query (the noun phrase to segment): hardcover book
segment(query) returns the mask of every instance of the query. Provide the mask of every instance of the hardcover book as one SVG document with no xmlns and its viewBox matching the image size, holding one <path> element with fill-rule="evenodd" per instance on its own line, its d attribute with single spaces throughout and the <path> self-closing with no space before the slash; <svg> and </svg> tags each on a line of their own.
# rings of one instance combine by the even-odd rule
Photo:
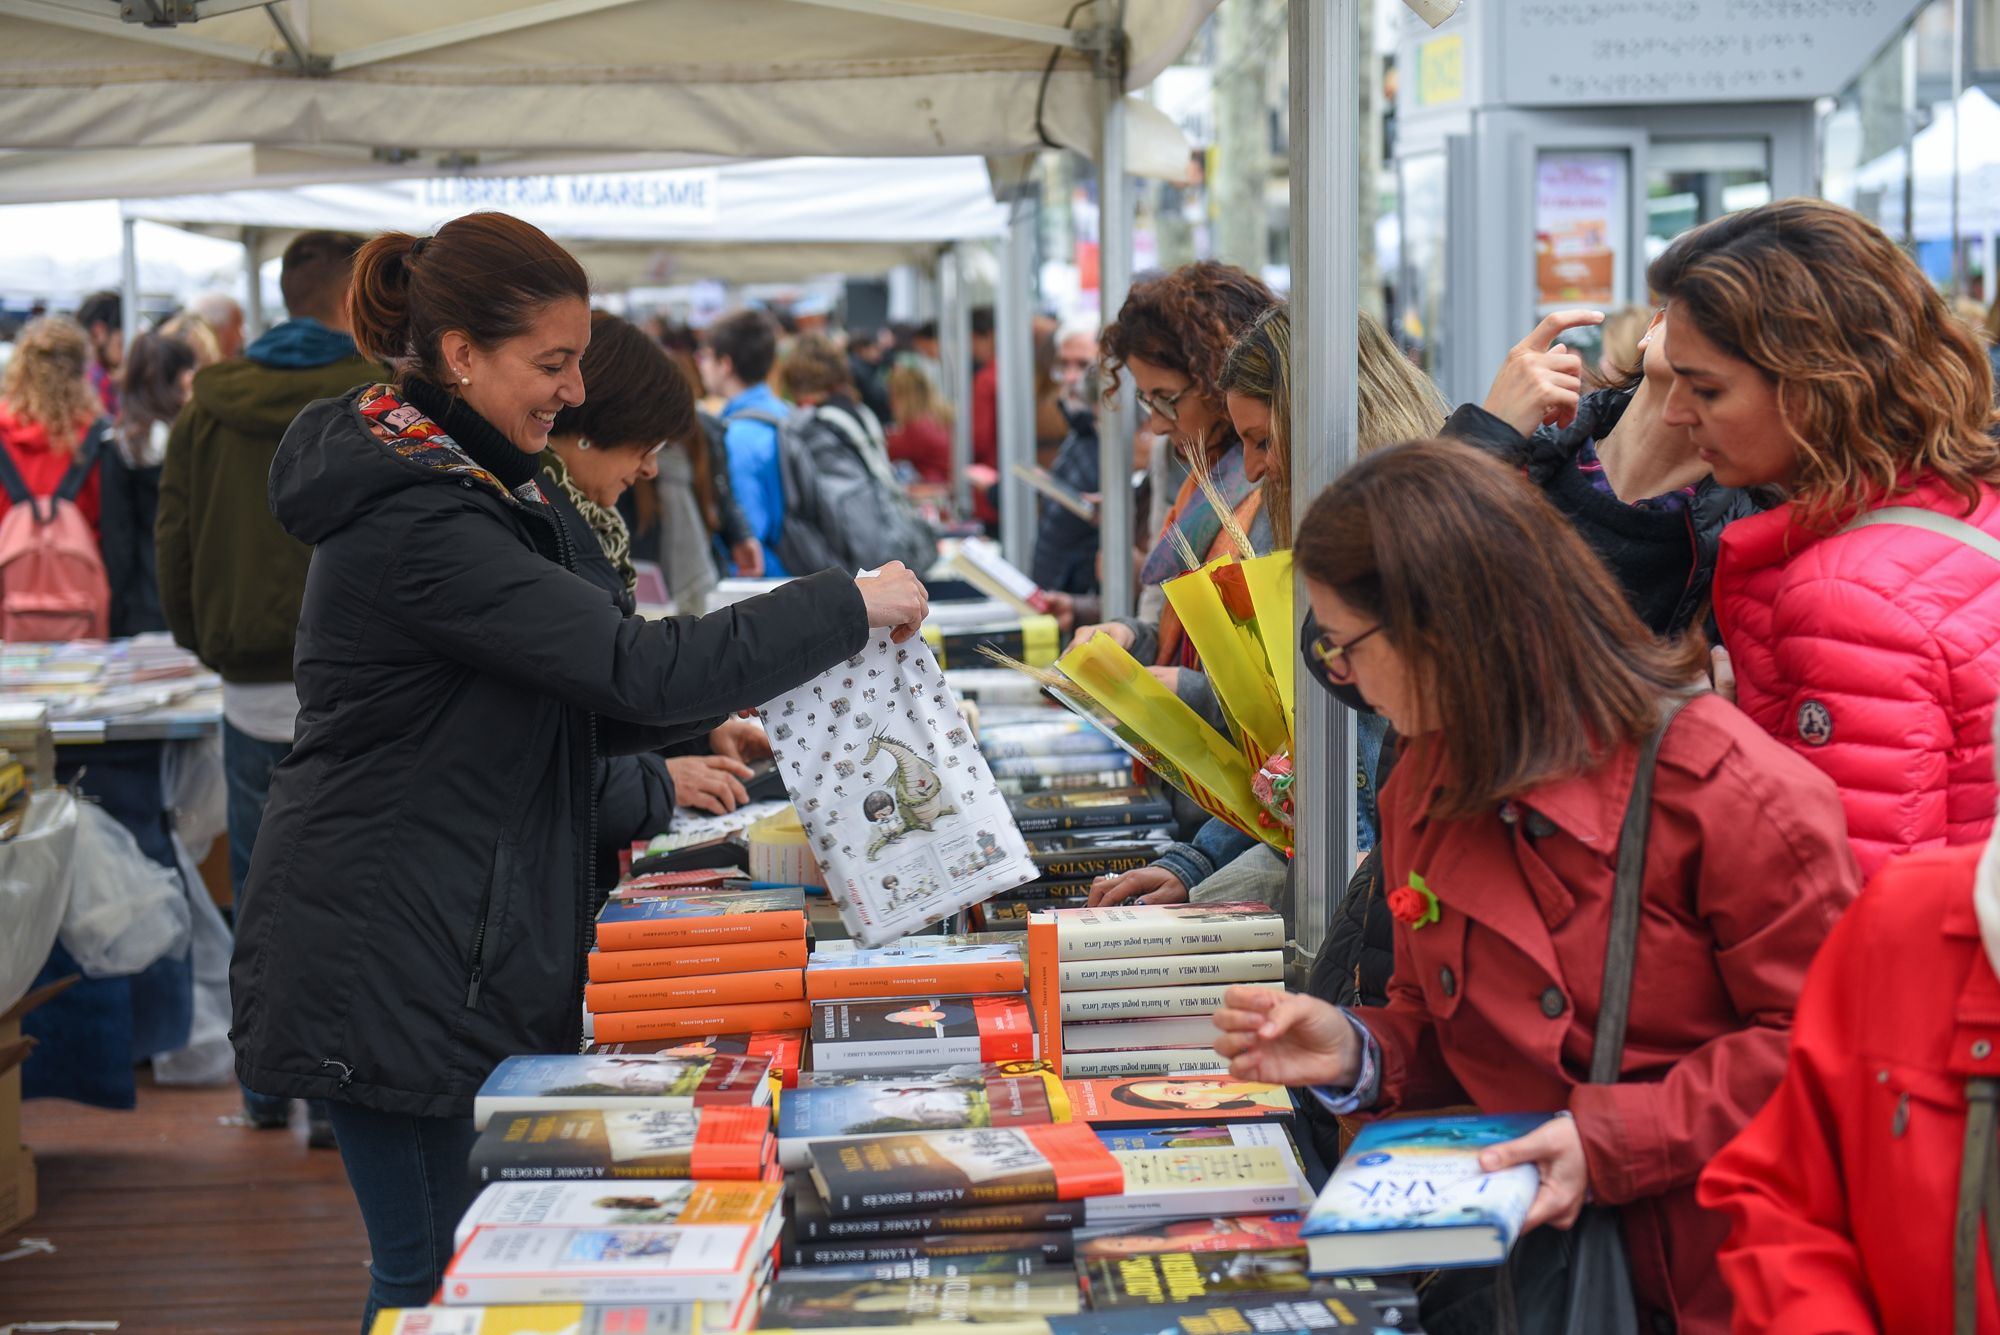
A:
<svg viewBox="0 0 2000 1335">
<path fill-rule="evenodd" d="M 1046 1319 L 1046 1335 L 1222 1335 L 1226 1332 L 1263 1335 L 1309 1335 L 1338 1330 L 1357 1330 L 1372 1335 L 1393 1335 L 1421 1330 L 1416 1294 L 1404 1285 L 1356 1277 L 1316 1281 L 1315 1291 L 1307 1294 L 1255 1295 L 1157 1306 L 1125 1307 Z"/>
<path fill-rule="evenodd" d="M 570 1054 L 513 1056 L 502 1060 L 479 1089 L 474 1106 L 475 1129 L 483 1129 L 495 1113 L 609 1107 L 646 1110 L 681 1110 L 713 1106 L 756 1106 L 770 1103 L 770 1059 L 744 1056 L 692 1057 Z"/>
<path fill-rule="evenodd" d="M 937 1234 L 986 1234 L 1071 1231 L 1085 1223 L 1082 1202 L 1060 1201 L 1019 1202 L 995 1206 L 947 1207 L 895 1215 L 835 1216 L 829 1211 L 809 1172 L 787 1174 L 786 1191 L 792 1209 L 791 1224 L 798 1241 L 843 1241 L 913 1237 Z"/>
<path fill-rule="evenodd" d="M 803 1027 L 772 1030 L 755 1030 L 745 1033 L 715 1034 L 626 1042 L 596 1042 L 584 1050 L 590 1055 L 648 1055 L 702 1057 L 721 1055 L 765 1056 L 771 1060 L 772 1078 L 786 1088 L 796 1087 L 800 1071 L 806 1035 Z"/>
<path fill-rule="evenodd" d="M 489 1226 L 476 1229 L 448 1266 L 440 1291 L 449 1305 L 572 1302 L 711 1302 L 731 1304 L 742 1300 L 755 1282 L 767 1240 L 760 1231 L 739 1225 L 680 1226 L 644 1225 L 613 1229 L 582 1229 L 544 1226 Z"/>
<path fill-rule="evenodd" d="M 1039 774 L 1025 777 L 995 778 L 995 785 L 1003 795 L 1010 798 L 1040 793 L 1112 788 L 1128 785 L 1133 781 L 1129 764 L 1122 764 L 1114 768 L 1070 774 Z"/>
<path fill-rule="evenodd" d="M 1200 953 L 1157 957 L 1123 957 L 1073 961 L 1060 964 L 1060 989 L 1065 995 L 1075 992 L 1133 988 L 1158 988 L 1199 985 L 1227 985 L 1267 982 L 1282 986 L 1284 979 L 1284 952 L 1271 950 Z"/>
<path fill-rule="evenodd" d="M 1086 1080 L 1215 1073 L 1227 1073 L 1227 1062 L 1210 1046 L 1184 1047 L 1101 1052 L 1064 1052 L 1059 1059 L 1065 1080 Z"/>
<path fill-rule="evenodd" d="M 1050 849 L 1030 853 L 1042 880 L 1089 880 L 1098 876 L 1118 874 L 1150 865 L 1158 855 L 1158 848 L 1150 843 L 1108 843 L 1091 846 Z"/>
<path fill-rule="evenodd" d="M 1082 990 L 1062 995 L 1063 1018 L 1066 1024 L 1076 1021 L 1187 1017 L 1191 1016 L 1208 1017 L 1221 1007 L 1229 984 L 1200 984 L 1194 985 Z"/>
<path fill-rule="evenodd" d="M 803 1000 L 805 990 L 802 970 L 794 968 L 735 972 L 722 972 L 665 979 L 651 979 L 585 984 L 585 1005 L 596 1014 L 716 1005 L 730 1005 Z"/>
<path fill-rule="evenodd" d="M 1314 1282 L 1308 1273 L 1306 1249 L 1302 1246 L 1290 1249 L 1269 1250 L 1144 1253 L 1116 1258 L 1096 1258 L 1079 1261 L 1076 1267 L 1088 1306 L 1094 1311 L 1124 1307 L 1160 1305 L 1250 1294 L 1302 1294 L 1311 1291 Z"/>
<path fill-rule="evenodd" d="M 926 1209 L 1089 1198 L 1119 1192 L 1128 1186 L 1119 1162 L 1087 1125 L 1063 1124 L 950 1131 L 855 1140 L 815 1141 L 810 1145 L 812 1179 L 832 1216 L 905 1215 Z"/>
<path fill-rule="evenodd" d="M 1282 916 L 1258 903 L 1139 905 L 1069 910 L 1054 914 L 1061 960 L 1065 961 L 1235 951 L 1283 951 L 1287 941 Z"/>
<path fill-rule="evenodd" d="M 778 941 L 728 943 L 703 946 L 652 948 L 607 951 L 595 949 L 587 955 L 588 980 L 595 984 L 742 972 L 805 968 L 808 958 L 807 942 L 802 938 Z"/>
<path fill-rule="evenodd" d="M 817 953 L 810 960 L 804 980 L 806 995 L 811 999 L 914 997 L 931 994 L 1021 993 L 1026 985 L 1025 962 L 1019 944 L 952 945 L 925 938 L 910 938 L 884 947 Z"/>
<path fill-rule="evenodd" d="M 953 1076 L 942 1072 L 891 1077 L 826 1086 L 802 1087 L 782 1099 L 778 1114 L 779 1159 L 787 1169 L 809 1166 L 808 1144 L 815 1141 L 851 1139 L 911 1132 L 1042 1125 L 1063 1120 L 1061 1099 L 1051 1102 L 1049 1077 L 1013 1078 L 999 1075 Z"/>
<path fill-rule="evenodd" d="M 1174 818 L 1171 803 L 1151 789 L 1137 786 L 1114 789 L 1025 794 L 1007 801 L 1015 821 L 1023 833 L 1163 824 L 1170 824 Z"/>
<path fill-rule="evenodd" d="M 1094 1233 L 1077 1241 L 1074 1254 L 1080 1259 L 1115 1259 L 1137 1255 L 1176 1252 L 1245 1252 L 1304 1248 L 1300 1233 L 1304 1217 L 1296 1211 L 1275 1215 L 1225 1216 L 1160 1222 L 1147 1227 Z"/>
<path fill-rule="evenodd" d="M 664 899 L 607 902 L 597 919 L 597 947 L 604 951 L 658 947 L 681 947 L 737 942 L 801 939 L 805 934 L 804 894 L 798 889 L 728 891 L 682 895 Z"/>
<path fill-rule="evenodd" d="M 487 1226 L 558 1226 L 600 1229 L 644 1225 L 699 1225 L 726 1224 L 768 1230 L 783 1203 L 780 1184 L 764 1182 L 700 1182 L 664 1179 L 648 1182 L 628 1182 L 609 1185 L 596 1181 L 538 1181 L 502 1182 L 487 1186 L 475 1199 L 457 1225 L 454 1245 L 462 1247 L 476 1227 Z"/>
<path fill-rule="evenodd" d="M 699 1111 L 627 1111 L 596 1109 L 496 1114 L 479 1136 L 468 1161 L 474 1183 L 526 1180 L 550 1181 L 613 1178 L 678 1178 L 758 1180 L 775 1155 L 767 1110 L 753 1107 L 716 1107 Z"/>
<path fill-rule="evenodd" d="M 1064 1081 L 1072 1118 L 1104 1129 L 1158 1125 L 1184 1125 L 1193 1117 L 1206 1123 L 1245 1121 L 1290 1121 L 1295 1113 L 1289 1090 L 1279 1085 L 1238 1080 L 1225 1074 Z"/>
<path fill-rule="evenodd" d="M 1031 1255 L 1003 1253 L 969 1257 L 928 1258 L 872 1265 L 810 1267 L 781 1271 L 774 1280 L 758 1323 L 759 1330 L 941 1331 L 965 1324 L 1017 1326 L 1050 1316 L 1076 1313 L 1081 1304 L 1074 1272 L 1067 1266 L 1050 1267 Z"/>
<path fill-rule="evenodd" d="M 1485 1147 L 1521 1137 L 1550 1119 L 1546 1114 L 1397 1117 L 1365 1126 L 1342 1159 L 1302 1226 L 1315 1275 L 1499 1264 L 1506 1259 L 1540 1185 L 1537 1169 L 1530 1163 L 1488 1174 L 1478 1167 L 1478 1155 Z"/>
<path fill-rule="evenodd" d="M 835 1071 L 869 1070 L 903 1072 L 951 1064 L 1032 1060 L 1039 1056 L 1033 1020 L 1021 996 L 987 997 L 934 996 L 873 1001 L 830 1001 L 812 1005 L 813 1063 L 816 1069 Z"/>
<path fill-rule="evenodd" d="M 811 1018 L 811 1006 L 802 999 L 794 1001 L 700 1005 L 660 1009 L 592 1014 L 593 1042 L 606 1043 L 672 1039 L 718 1033 L 742 1033 L 803 1027 Z"/>
</svg>

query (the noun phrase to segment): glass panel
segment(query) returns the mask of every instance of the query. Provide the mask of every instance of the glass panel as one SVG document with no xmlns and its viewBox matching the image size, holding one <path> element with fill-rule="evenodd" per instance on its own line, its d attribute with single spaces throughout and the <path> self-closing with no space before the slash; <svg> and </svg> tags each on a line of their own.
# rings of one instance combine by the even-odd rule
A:
<svg viewBox="0 0 2000 1335">
<path fill-rule="evenodd" d="M 1443 308 L 1446 264 L 1446 159 L 1442 151 L 1409 156 L 1398 161 L 1401 257 L 1391 287 L 1390 327 L 1398 342 L 1421 368 L 1436 379 L 1442 374 L 1444 342 L 1447 336 Z"/>
<path fill-rule="evenodd" d="M 1684 231 L 1722 215 L 1767 203 L 1771 197 L 1768 140 L 1759 137 L 1702 140 L 1659 140 L 1649 146 L 1647 195 L 1646 262 L 1650 262 Z"/>
<path fill-rule="evenodd" d="M 1541 150 L 1537 159 L 1535 218 L 1536 317 L 1564 308 L 1595 308 L 1610 312 L 1622 304 L 1629 287 L 1629 239 L 1630 156 L 1622 150 Z M 1600 352 L 1601 333 L 1594 327 L 1567 330 L 1562 340 L 1592 365 Z"/>
</svg>

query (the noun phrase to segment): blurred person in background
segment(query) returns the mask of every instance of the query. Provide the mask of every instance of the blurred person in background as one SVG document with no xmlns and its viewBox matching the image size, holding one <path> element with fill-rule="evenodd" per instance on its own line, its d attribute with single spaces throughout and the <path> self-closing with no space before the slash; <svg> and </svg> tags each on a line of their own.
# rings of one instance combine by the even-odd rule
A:
<svg viewBox="0 0 2000 1335">
<path fill-rule="evenodd" d="M 214 333 L 222 360 L 241 355 L 245 342 L 245 316 L 242 308 L 234 297 L 222 292 L 210 291 L 198 295 L 190 305 L 191 309 L 203 319 Z"/>
<path fill-rule="evenodd" d="M 88 459 L 98 457 L 111 424 L 88 377 L 94 365 L 91 340 L 82 324 L 58 314 L 33 320 L 22 329 L 0 385 L 0 442 L 30 495 L 39 498 L 55 495 L 83 448 Z M 101 505 L 101 471 L 94 461 L 74 501 L 93 533 L 99 533 Z M 12 505 L 10 498 L 0 490 L 0 515 Z"/>
<path fill-rule="evenodd" d="M 230 869 L 235 917 L 240 923 L 272 774 L 291 751 L 300 704 L 294 681 L 295 643 L 312 549 L 282 529 L 272 513 L 268 487 L 272 465 L 284 433 L 304 406 L 379 377 L 382 369 L 359 354 L 349 331 L 348 297 L 353 260 L 364 239 L 348 232 L 307 231 L 294 238 L 281 257 L 280 285 L 289 318 L 251 342 L 241 357 L 197 371 L 190 401 L 171 428 L 161 474 L 155 533 L 160 607 L 173 637 L 223 679 L 223 754 Z M 244 1086 L 245 1109 L 252 1126 L 275 1129 L 288 1125 L 292 1100 L 266 1096 Z M 332 1148 L 332 1131 L 322 1104 L 309 1108 L 309 1144 Z"/>
<path fill-rule="evenodd" d="M 120 379 L 121 412 L 112 436 L 113 447 L 102 456 L 102 506 L 100 540 L 110 592 L 110 632 L 115 638 L 165 630 L 168 626 L 161 608 L 156 563 L 156 526 L 163 466 L 173 425 L 191 395 L 199 358 L 190 342 L 164 333 L 141 333 L 127 350 Z"/>
<path fill-rule="evenodd" d="M 187 343 L 195 355 L 197 371 L 224 360 L 221 341 L 207 319 L 191 308 L 184 308 L 160 323 L 155 332 Z"/>
<path fill-rule="evenodd" d="M 620 501 L 620 511 L 633 521 L 645 512 L 644 497 L 650 495 L 655 521 L 648 549 L 656 555 L 676 612 L 699 615 L 726 567 L 717 552 L 727 550 L 740 573 L 753 579 L 762 575 L 762 554 L 729 484 L 724 422 L 700 408 L 701 378 L 695 355 L 698 340 L 687 326 L 660 320 L 660 342 L 670 362 L 680 372 L 696 402 L 689 435 L 657 456 L 658 476 L 651 488 L 634 488 Z M 635 550 L 642 541 L 640 525 L 633 523 Z"/>
<path fill-rule="evenodd" d="M 887 382 L 889 367 L 884 359 L 884 350 L 878 330 L 867 328 L 848 330 L 845 347 L 850 373 L 858 392 L 859 398 L 885 426 L 896 417 Z"/>
<path fill-rule="evenodd" d="M 1047 376 L 1055 404 L 1068 424 L 1068 433 L 1047 467 L 1051 477 L 1094 503 L 1100 494 L 1100 449 L 1096 417 L 1098 393 L 1099 326 L 1096 314 L 1086 313 L 1067 320 L 1053 334 L 1053 354 Z M 1039 497 L 1038 527 L 1030 575 L 1045 592 L 1069 595 L 1052 606 L 1061 633 L 1069 634 L 1079 616 L 1093 622 L 1101 612 L 1095 598 L 1100 586 L 1098 525 L 1095 518 L 1086 519 L 1055 500 Z"/>
<path fill-rule="evenodd" d="M 1593 385 L 1600 388 L 1625 385 L 1638 369 L 1642 342 L 1657 312 L 1639 305 L 1627 305 L 1607 315 L 1600 327 L 1600 350 L 1590 376 Z"/>
<path fill-rule="evenodd" d="M 1035 396 L 1035 463 L 1046 468 L 1070 432 L 1072 425 L 1062 406 L 1061 383 L 1056 369 L 1058 332 L 1062 322 L 1044 312 L 1038 312 L 1031 318 L 1031 334 L 1034 357 L 1032 382 Z"/>
<path fill-rule="evenodd" d="M 782 578 L 791 573 L 776 560 L 775 549 L 784 524 L 784 499 L 779 456 L 779 430 L 791 407 L 767 384 L 776 361 L 778 329 L 764 312 L 744 310 L 722 317 L 707 328 L 696 355 L 698 373 L 706 390 L 723 401 L 718 415 L 725 425 L 724 444 L 730 488 L 749 529 L 748 538 L 760 546 L 757 555 L 746 563 L 737 543 L 729 545 L 736 572 L 749 578 L 754 567 L 766 578 Z"/>
<path fill-rule="evenodd" d="M 86 331 L 91 354 L 87 381 L 98 397 L 104 413 L 115 419 L 118 411 L 116 376 L 122 364 L 124 348 L 123 303 L 121 293 L 105 290 L 87 296 L 79 306 L 75 321 Z"/>
<path fill-rule="evenodd" d="M 947 486 L 951 480 L 951 411 L 918 360 L 906 357 L 888 370 L 887 385 L 894 426 L 887 433 L 887 450 L 892 461 L 910 466 L 922 483 Z"/>
</svg>

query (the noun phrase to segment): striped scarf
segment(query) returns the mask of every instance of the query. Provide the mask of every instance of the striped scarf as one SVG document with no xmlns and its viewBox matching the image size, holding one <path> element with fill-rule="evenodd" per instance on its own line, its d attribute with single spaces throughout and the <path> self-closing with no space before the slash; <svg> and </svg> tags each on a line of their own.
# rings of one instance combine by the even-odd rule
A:
<svg viewBox="0 0 2000 1335">
<path fill-rule="evenodd" d="M 602 506 L 586 496 L 571 478 L 561 458 L 552 449 L 543 451 L 542 469 L 569 499 L 583 517 L 606 557 L 619 572 L 629 595 L 636 588 L 636 571 L 630 554 L 630 533 L 623 516 L 614 508 Z"/>
</svg>

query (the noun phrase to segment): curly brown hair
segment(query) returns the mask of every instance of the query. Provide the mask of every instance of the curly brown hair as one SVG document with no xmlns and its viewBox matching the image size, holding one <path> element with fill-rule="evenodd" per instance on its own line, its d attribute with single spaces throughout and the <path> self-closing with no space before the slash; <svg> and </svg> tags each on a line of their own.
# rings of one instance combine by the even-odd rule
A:
<svg viewBox="0 0 2000 1335">
<path fill-rule="evenodd" d="M 1219 386 L 1226 357 L 1240 334 L 1279 300 L 1268 286 L 1240 268 L 1213 261 L 1200 261 L 1132 285 L 1115 321 L 1103 331 L 1101 342 L 1107 396 L 1118 392 L 1120 372 L 1133 356 L 1189 376 L 1197 395 L 1209 401 L 1217 415 L 1224 412 Z"/>
<path fill-rule="evenodd" d="M 67 316 L 51 315 L 32 320 L 21 330 L 0 386 L 0 397 L 21 422 L 42 425 L 53 448 L 66 453 L 73 451 L 102 408 L 85 377 L 92 357 L 89 337 L 82 325 Z"/>
<path fill-rule="evenodd" d="M 1980 484 L 2000 478 L 2000 444 L 1989 433 L 1995 422 L 1993 374 L 1984 350 L 1913 261 L 1875 226 L 1850 210 L 1816 199 L 1795 198 L 1724 217 L 1680 237 L 1651 265 L 1649 285 L 1723 351 L 1755 366 L 1776 389 L 1781 416 L 1799 457 L 1789 496 L 1802 523 L 1826 532 L 1924 474 L 1935 475 L 1975 506 Z"/>
</svg>

